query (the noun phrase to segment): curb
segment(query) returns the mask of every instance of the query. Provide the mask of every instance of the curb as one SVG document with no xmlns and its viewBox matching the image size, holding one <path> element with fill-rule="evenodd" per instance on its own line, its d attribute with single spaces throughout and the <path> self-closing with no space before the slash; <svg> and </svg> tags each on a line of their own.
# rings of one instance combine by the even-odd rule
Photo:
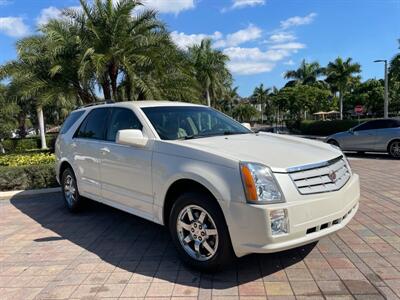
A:
<svg viewBox="0 0 400 300">
<path fill-rule="evenodd" d="M 14 197 L 18 197 L 18 198 L 45 194 L 52 193 L 60 192 L 61 188 L 60 187 L 56 187 L 56 188 L 34 189 L 36 190 L 24 190 L 10 191 L 0 192 L 0 200 L 8 200 Z"/>
</svg>

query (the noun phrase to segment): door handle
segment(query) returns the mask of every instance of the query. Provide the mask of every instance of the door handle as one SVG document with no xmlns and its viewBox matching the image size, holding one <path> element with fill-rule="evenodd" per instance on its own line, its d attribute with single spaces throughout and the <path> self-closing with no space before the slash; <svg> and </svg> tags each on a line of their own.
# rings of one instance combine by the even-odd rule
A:
<svg viewBox="0 0 400 300">
<path fill-rule="evenodd" d="M 110 149 L 106 147 L 104 147 L 99 150 L 104 154 L 110 153 Z"/>
</svg>

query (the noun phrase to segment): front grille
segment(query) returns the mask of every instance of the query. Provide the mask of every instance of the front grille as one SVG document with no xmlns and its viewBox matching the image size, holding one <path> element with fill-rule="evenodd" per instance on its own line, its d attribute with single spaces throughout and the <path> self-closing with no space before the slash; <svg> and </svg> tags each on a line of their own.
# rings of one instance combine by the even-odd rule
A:
<svg viewBox="0 0 400 300">
<path fill-rule="evenodd" d="M 311 194 L 328 192 L 340 190 L 347 182 L 351 176 L 350 170 L 348 168 L 344 158 L 341 156 L 337 158 L 320 164 L 296 167 L 289 170 L 289 174 L 300 194 L 306 195 Z"/>
</svg>

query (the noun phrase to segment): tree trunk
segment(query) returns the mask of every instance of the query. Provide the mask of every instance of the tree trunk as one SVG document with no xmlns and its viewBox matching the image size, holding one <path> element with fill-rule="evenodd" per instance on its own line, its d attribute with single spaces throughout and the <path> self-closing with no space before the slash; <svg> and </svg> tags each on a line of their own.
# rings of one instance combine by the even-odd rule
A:
<svg viewBox="0 0 400 300">
<path fill-rule="evenodd" d="M 106 100 L 111 100 L 111 93 L 109 80 L 105 80 L 101 85 L 103 90 L 104 98 Z"/>
<path fill-rule="evenodd" d="M 262 101 L 261 103 L 261 122 L 263 125 L 264 119 L 264 112 L 263 107 L 264 103 Z"/>
<path fill-rule="evenodd" d="M 343 120 L 343 93 L 340 89 L 339 93 L 340 109 L 340 120 Z"/>
<path fill-rule="evenodd" d="M 41 105 L 40 104 L 37 108 L 37 114 L 39 126 L 41 142 L 41 149 L 47 149 L 45 134 L 45 126 L 44 122 L 43 109 Z"/>
<path fill-rule="evenodd" d="M 117 84 L 118 70 L 117 66 L 113 63 L 109 66 L 109 75 L 111 83 L 112 93 L 113 99 L 111 100 L 117 101 Z"/>
<path fill-rule="evenodd" d="M 18 114 L 18 131 L 19 137 L 23 138 L 26 137 L 27 134 L 26 129 L 26 112 L 23 110 L 21 110 Z"/>
<path fill-rule="evenodd" d="M 207 104 L 210 108 L 211 106 L 211 101 L 209 89 L 207 87 L 206 92 Z"/>
<path fill-rule="evenodd" d="M 1 154 L 5 154 L 5 150 L 2 144 L 3 140 L 4 139 L 0 139 L 0 152 Z"/>
</svg>

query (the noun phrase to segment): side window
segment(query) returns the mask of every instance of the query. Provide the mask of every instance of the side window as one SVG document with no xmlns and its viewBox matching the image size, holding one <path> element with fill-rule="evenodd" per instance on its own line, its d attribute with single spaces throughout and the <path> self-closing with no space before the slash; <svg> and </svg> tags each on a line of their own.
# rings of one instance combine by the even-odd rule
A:
<svg viewBox="0 0 400 300">
<path fill-rule="evenodd" d="M 135 129 L 142 130 L 143 126 L 142 125 L 132 110 L 125 108 L 112 108 L 111 118 L 109 124 L 108 124 L 106 140 L 109 141 L 115 141 L 118 130 L 129 129 Z"/>
<path fill-rule="evenodd" d="M 353 130 L 355 131 L 360 131 L 367 130 L 376 129 L 376 121 L 368 121 L 370 122 L 366 122 L 360 125 Z"/>
<path fill-rule="evenodd" d="M 67 132 L 82 115 L 83 115 L 84 111 L 77 111 L 70 113 L 70 114 L 66 119 L 63 124 L 60 130 L 60 134 L 63 134 Z"/>
<path fill-rule="evenodd" d="M 92 110 L 88 115 L 81 125 L 75 137 L 82 138 L 96 139 L 100 140 L 104 139 L 105 130 L 105 126 L 107 122 L 108 115 L 109 109 L 107 108 L 98 108 Z"/>
</svg>

